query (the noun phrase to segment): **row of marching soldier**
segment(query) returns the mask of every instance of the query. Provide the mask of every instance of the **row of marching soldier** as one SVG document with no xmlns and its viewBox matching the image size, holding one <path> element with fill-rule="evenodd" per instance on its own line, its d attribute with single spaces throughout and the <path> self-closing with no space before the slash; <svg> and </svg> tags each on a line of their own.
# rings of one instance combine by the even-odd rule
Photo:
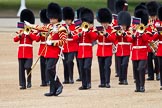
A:
<svg viewBox="0 0 162 108">
<path fill-rule="evenodd" d="M 35 41 L 40 42 L 40 48 L 38 53 L 40 61 L 42 86 L 50 85 L 49 93 L 46 93 L 45 96 L 57 96 L 62 93 L 63 87 L 61 83 L 57 74 L 58 69 L 60 61 L 60 59 L 63 59 L 64 75 L 64 79 L 63 84 L 74 84 L 73 74 L 74 62 L 74 58 L 76 57 L 79 75 L 79 79 L 76 81 L 82 81 L 81 87 L 79 87 L 79 90 L 86 90 L 91 88 L 91 69 L 93 54 L 92 49 L 94 44 L 97 43 L 97 52 L 96 54 L 98 59 L 100 78 L 100 82 L 99 87 L 104 88 L 110 88 L 110 81 L 112 58 L 113 53 L 112 50 L 115 45 L 116 51 L 115 57 L 116 67 L 116 72 L 119 77 L 119 85 L 128 85 L 127 76 L 128 66 L 130 54 L 132 54 L 131 57 L 133 65 L 133 73 L 136 86 L 135 92 L 145 92 L 145 72 L 148 71 L 148 80 L 154 80 L 154 72 L 153 68 L 152 59 L 154 58 L 156 65 L 156 79 L 161 81 L 161 87 L 162 85 L 162 81 L 159 75 L 159 71 L 162 72 L 161 65 L 162 65 L 160 48 L 161 44 L 161 37 L 160 31 L 156 28 L 161 26 L 162 17 L 161 13 L 162 9 L 157 2 L 153 1 L 146 3 L 147 4 L 142 3 L 136 6 L 134 13 L 134 17 L 140 18 L 141 23 L 132 23 L 132 19 L 130 14 L 126 10 L 127 2 L 124 0 L 118 0 L 116 4 L 117 19 L 113 19 L 111 11 L 107 8 L 100 8 L 96 15 L 97 21 L 102 25 L 95 27 L 94 24 L 94 16 L 93 11 L 88 8 L 81 7 L 77 10 L 77 14 L 78 19 L 80 19 L 82 23 L 78 26 L 77 22 L 73 23 L 74 17 L 74 10 L 70 7 L 64 7 L 61 11 L 61 7 L 56 3 L 50 3 L 47 8 L 40 11 L 40 17 L 43 24 L 42 26 L 38 25 L 34 25 L 34 15 L 31 11 L 27 9 L 23 10 L 20 16 L 20 21 L 25 23 L 24 29 L 17 32 L 18 35 L 14 39 L 15 42 L 19 42 L 18 58 L 19 64 L 19 75 L 20 89 L 26 89 L 26 85 L 25 70 L 27 71 L 27 88 L 30 88 L 32 86 L 31 81 L 31 75 L 33 58 L 32 49 L 32 42 Z M 155 52 L 154 44 L 157 39 L 159 44 Z M 60 24 L 63 18 L 66 24 Z"/>
</svg>

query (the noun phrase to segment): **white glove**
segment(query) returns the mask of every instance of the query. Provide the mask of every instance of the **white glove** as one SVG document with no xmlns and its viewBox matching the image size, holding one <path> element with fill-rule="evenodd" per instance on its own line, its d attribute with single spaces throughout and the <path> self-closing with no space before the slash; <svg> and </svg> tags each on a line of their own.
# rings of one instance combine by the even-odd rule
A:
<svg viewBox="0 0 162 108">
<path fill-rule="evenodd" d="M 47 40 L 46 43 L 48 45 L 52 45 L 52 41 L 51 40 Z"/>
<path fill-rule="evenodd" d="M 27 25 L 27 26 L 32 27 L 33 25 L 26 21 L 23 22 Z"/>
<path fill-rule="evenodd" d="M 53 32 L 57 33 L 58 31 L 58 29 L 55 25 L 52 30 Z"/>
</svg>

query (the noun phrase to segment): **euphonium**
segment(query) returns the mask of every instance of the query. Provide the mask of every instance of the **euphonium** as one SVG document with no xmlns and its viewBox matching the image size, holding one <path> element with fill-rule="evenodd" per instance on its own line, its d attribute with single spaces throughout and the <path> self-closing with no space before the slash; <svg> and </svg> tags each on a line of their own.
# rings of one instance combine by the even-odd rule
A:
<svg viewBox="0 0 162 108">
<path fill-rule="evenodd" d="M 89 24 L 87 22 L 83 22 L 81 26 L 81 27 L 84 32 L 87 32 L 89 29 Z"/>
<path fill-rule="evenodd" d="M 141 33 L 145 33 L 144 32 L 146 28 L 144 25 L 145 24 L 141 24 L 139 25 L 138 25 L 136 29 L 137 31 L 137 32 Z"/>
</svg>

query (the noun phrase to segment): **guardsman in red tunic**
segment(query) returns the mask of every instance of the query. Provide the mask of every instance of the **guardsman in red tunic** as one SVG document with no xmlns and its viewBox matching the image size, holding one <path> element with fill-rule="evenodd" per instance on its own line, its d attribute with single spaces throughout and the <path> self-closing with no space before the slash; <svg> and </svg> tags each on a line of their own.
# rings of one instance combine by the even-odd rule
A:
<svg viewBox="0 0 162 108">
<path fill-rule="evenodd" d="M 110 25 L 112 21 L 112 14 L 110 10 L 106 8 L 102 8 L 98 10 L 97 17 L 98 22 L 100 22 L 103 28 L 102 30 L 98 31 L 98 39 L 97 37 L 98 45 L 97 52 L 99 67 L 100 79 L 100 83 L 99 87 L 103 87 L 110 88 L 110 83 L 111 67 L 110 69 L 112 62 L 112 46 L 114 41 L 115 43 L 115 37 L 116 39 L 115 32 L 113 34 L 113 30 L 114 31 Z"/>
<path fill-rule="evenodd" d="M 129 13 L 125 11 L 121 11 L 120 13 L 119 11 L 118 18 L 118 23 L 121 27 L 121 29 L 119 30 L 117 30 L 116 35 L 117 47 L 117 51 L 116 53 L 118 65 L 119 73 L 119 84 L 122 85 L 128 85 L 127 78 L 127 72 L 129 60 L 131 43 L 129 41 L 128 43 L 128 38 L 130 37 L 127 37 L 128 33 L 127 34 L 131 21 L 131 17 Z"/>
<path fill-rule="evenodd" d="M 32 25 L 27 22 L 25 23 L 35 29 L 42 31 L 47 31 L 49 32 L 49 36 L 47 38 L 46 45 L 47 43 L 47 48 L 46 48 L 44 57 L 47 59 L 46 70 L 49 74 L 50 84 L 50 88 L 49 93 L 46 93 L 43 95 L 48 96 L 57 96 L 62 93 L 63 87 L 58 77 L 56 70 L 56 65 L 59 58 L 62 54 L 62 47 L 60 51 L 60 49 L 66 41 L 67 36 L 67 32 L 65 27 L 64 27 L 58 22 L 61 22 L 62 18 L 62 12 L 61 8 L 58 4 L 54 3 L 50 3 L 48 6 L 47 11 L 47 17 L 49 18 L 50 22 L 51 23 L 46 26 L 42 26 L 44 27 L 37 25 Z"/>
<path fill-rule="evenodd" d="M 149 31 L 147 31 L 151 34 L 150 35 L 151 38 L 156 31 L 156 26 L 159 26 L 159 21 L 157 17 L 157 13 L 159 6 L 159 4 L 155 1 L 151 1 L 146 4 L 148 13 L 149 13 L 149 17 L 150 16 L 148 25 L 149 29 L 148 27 Z M 159 66 L 158 59 L 154 54 L 150 48 L 149 46 L 148 48 L 148 76 L 147 80 L 154 80 L 154 73 L 156 73 L 156 80 L 160 80 L 159 70 Z M 154 59 L 154 64 L 153 62 Z"/>
<path fill-rule="evenodd" d="M 117 0 L 115 4 L 115 6 L 116 14 L 117 14 L 121 11 L 128 11 L 128 5 L 127 0 Z M 119 71 L 118 66 L 116 53 L 115 56 L 115 69 L 116 73 L 115 77 L 119 77 Z M 115 19 L 114 18 L 112 24 L 113 22 L 113 26 L 117 26 L 118 25 L 117 16 Z M 114 54 L 116 51 L 116 43 L 114 43 L 113 47 L 115 51 L 114 50 Z M 113 16 L 114 16 L 114 15 L 113 14 Z"/>
<path fill-rule="evenodd" d="M 40 45 L 38 54 L 40 57 L 40 63 L 41 77 L 41 85 L 39 86 L 45 86 L 49 85 L 49 76 L 47 72 L 46 74 L 46 58 L 44 56 L 47 45 L 46 44 L 46 39 L 47 35 L 46 37 L 47 32 L 43 32 L 42 30 L 42 32 L 40 31 L 39 30 L 36 38 L 36 42 L 40 42 Z M 45 26 L 50 23 L 50 22 L 46 15 L 46 9 L 42 9 L 40 12 L 40 20 L 43 24 Z"/>
<path fill-rule="evenodd" d="M 147 58 L 148 52 L 147 47 L 149 39 L 150 41 L 148 34 L 145 32 L 147 32 L 146 29 L 143 28 L 143 32 L 141 32 L 140 27 L 141 26 L 141 28 L 145 26 L 140 25 L 137 25 L 136 28 L 136 30 L 132 32 L 131 36 L 128 36 L 133 38 L 130 38 L 130 42 L 132 42 L 132 57 L 133 69 L 136 82 L 136 88 L 135 92 L 145 92 L 145 69 L 147 65 Z M 141 18 L 141 23 L 145 25 L 146 26 L 148 22 L 148 15 L 146 11 L 141 9 L 138 10 L 134 12 L 135 16 L 136 17 Z"/>
<path fill-rule="evenodd" d="M 92 10 L 88 9 L 89 8 L 85 8 L 81 11 L 80 16 L 83 23 L 81 24 L 83 25 L 82 32 L 78 33 L 80 34 L 73 37 L 74 39 L 78 39 L 79 43 L 78 53 L 79 65 L 80 70 L 82 75 L 82 85 L 83 86 L 79 87 L 79 91 L 80 90 L 90 89 L 91 87 L 91 72 L 92 56 L 92 42 L 96 40 L 97 39 L 97 35 L 96 31 L 93 26 L 94 18 L 94 16 Z"/>
<path fill-rule="evenodd" d="M 35 35 L 30 32 L 30 29 L 29 31 L 25 30 L 26 26 L 25 26 L 24 30 L 20 30 L 17 36 L 15 37 L 14 38 L 14 42 L 19 42 L 18 54 L 19 68 L 19 85 L 21 86 L 20 89 L 26 89 L 26 84 L 25 71 L 26 71 L 28 76 L 29 72 L 30 74 L 27 78 L 27 88 L 30 88 L 32 86 L 31 83 L 31 75 L 30 70 L 31 72 L 31 68 L 33 60 L 33 48 L 32 44 L 35 39 Z M 28 21 L 33 24 L 35 23 L 35 19 L 34 15 L 32 11 L 27 9 L 25 9 L 21 12 L 20 16 L 20 20 L 21 22 Z"/>
<path fill-rule="evenodd" d="M 154 41 L 159 40 L 159 42 L 157 50 L 156 55 L 158 58 L 159 63 L 160 75 L 160 86 L 161 86 L 160 90 L 162 90 L 162 31 L 157 31 L 159 32 L 154 35 L 153 40 L 156 40 Z M 162 27 L 162 8 L 161 6 L 158 10 L 158 17 L 160 21 L 160 25 L 158 26 Z"/>
<path fill-rule="evenodd" d="M 77 66 L 79 77 L 76 81 L 81 81 L 82 77 L 81 78 L 81 73 L 79 67 L 79 61 L 77 57 L 78 53 L 78 50 L 75 54 L 77 65 Z M 82 10 L 83 8 L 84 10 L 84 7 L 80 7 L 80 8 L 76 10 L 77 14 L 77 18 L 79 21 L 80 17 L 80 13 Z M 78 33 L 79 30 L 77 30 L 73 33 Z M 79 25 L 76 25 L 76 29 L 78 29 Z M 78 49 L 78 44 L 77 47 Z"/>
<path fill-rule="evenodd" d="M 73 62 L 76 51 L 77 53 L 78 48 L 78 44 L 77 40 L 74 40 L 73 37 L 75 28 L 75 24 L 72 23 L 74 19 L 74 12 L 72 8 L 70 7 L 64 7 L 63 10 L 63 19 L 65 22 L 65 24 L 63 24 L 67 30 L 68 34 L 67 41 L 64 45 L 64 51 L 63 49 L 64 57 L 65 57 L 63 61 L 64 69 L 64 80 L 63 84 L 70 84 L 68 83 L 72 84 L 74 83 L 73 76 L 73 74 L 74 62 Z"/>
<path fill-rule="evenodd" d="M 142 2 L 136 6 L 134 10 L 135 11 L 139 10 L 140 9 L 147 11 L 146 3 L 144 2 Z M 133 28 L 131 29 L 135 31 L 137 25 L 141 23 L 141 18 L 140 21 L 136 22 L 138 21 L 134 21 L 134 23 L 132 22 L 131 28 Z M 145 73 L 148 73 L 148 69 L 146 65 L 146 69 Z M 133 70 L 134 83 L 135 81 L 135 75 Z M 136 17 L 135 16 L 135 18 L 136 18 Z"/>
</svg>

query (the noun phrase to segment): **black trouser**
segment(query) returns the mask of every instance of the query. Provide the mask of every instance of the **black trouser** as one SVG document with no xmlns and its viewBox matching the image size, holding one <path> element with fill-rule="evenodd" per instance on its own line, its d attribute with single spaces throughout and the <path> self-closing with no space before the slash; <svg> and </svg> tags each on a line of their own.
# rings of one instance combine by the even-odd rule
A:
<svg viewBox="0 0 162 108">
<path fill-rule="evenodd" d="M 75 52 L 75 54 L 77 66 L 79 77 L 79 79 L 82 79 L 81 72 L 79 68 L 79 61 L 77 57 L 78 53 L 79 52 Z"/>
<path fill-rule="evenodd" d="M 148 55 L 148 77 L 155 79 L 154 78 L 154 71 L 157 75 L 159 73 L 159 69 L 158 58 L 151 52 L 149 52 Z M 155 69 L 153 66 L 153 61 L 154 59 L 154 63 Z"/>
<path fill-rule="evenodd" d="M 118 67 L 119 75 L 119 81 L 127 80 L 127 72 L 129 60 L 129 56 L 117 56 Z"/>
<path fill-rule="evenodd" d="M 112 56 L 108 56 L 110 57 L 98 57 L 99 68 L 100 74 L 100 83 L 104 85 L 107 84 L 111 83 L 110 82 L 110 79 L 111 71 L 110 67 L 112 63 Z"/>
<path fill-rule="evenodd" d="M 34 59 L 20 58 L 18 59 L 19 65 L 19 85 L 22 86 L 26 86 L 25 69 L 26 71 L 28 76 L 29 72 L 30 73 L 33 60 Z M 27 82 L 30 83 L 31 83 L 31 73 L 27 78 Z"/>
<path fill-rule="evenodd" d="M 49 83 L 49 76 L 47 72 L 46 71 L 46 57 L 45 59 L 42 55 L 40 58 L 40 64 L 41 76 L 42 84 L 46 84 Z"/>
<path fill-rule="evenodd" d="M 47 58 L 47 64 L 46 71 L 48 72 L 50 81 L 50 92 L 51 92 L 55 93 L 57 89 L 61 84 L 57 75 L 57 79 L 55 81 L 56 70 L 56 66 L 58 59 L 56 58 Z"/>
<path fill-rule="evenodd" d="M 79 66 L 82 76 L 82 87 L 87 88 L 87 87 L 91 87 L 91 70 L 92 58 L 82 58 L 80 59 L 79 57 L 78 61 L 79 59 Z"/>
<path fill-rule="evenodd" d="M 160 73 L 160 84 L 162 87 L 162 56 L 158 56 L 159 65 Z"/>
<path fill-rule="evenodd" d="M 147 64 L 147 60 L 134 60 L 132 61 L 133 63 L 133 69 L 136 81 L 136 89 L 138 90 L 141 88 L 139 87 L 144 87 L 145 83 L 145 69 Z"/>
<path fill-rule="evenodd" d="M 73 81 L 73 75 L 74 61 L 73 63 L 75 53 L 73 52 L 69 52 L 71 53 L 64 53 L 64 58 L 63 62 L 64 68 L 64 81 L 70 82 L 68 81 Z"/>
</svg>

